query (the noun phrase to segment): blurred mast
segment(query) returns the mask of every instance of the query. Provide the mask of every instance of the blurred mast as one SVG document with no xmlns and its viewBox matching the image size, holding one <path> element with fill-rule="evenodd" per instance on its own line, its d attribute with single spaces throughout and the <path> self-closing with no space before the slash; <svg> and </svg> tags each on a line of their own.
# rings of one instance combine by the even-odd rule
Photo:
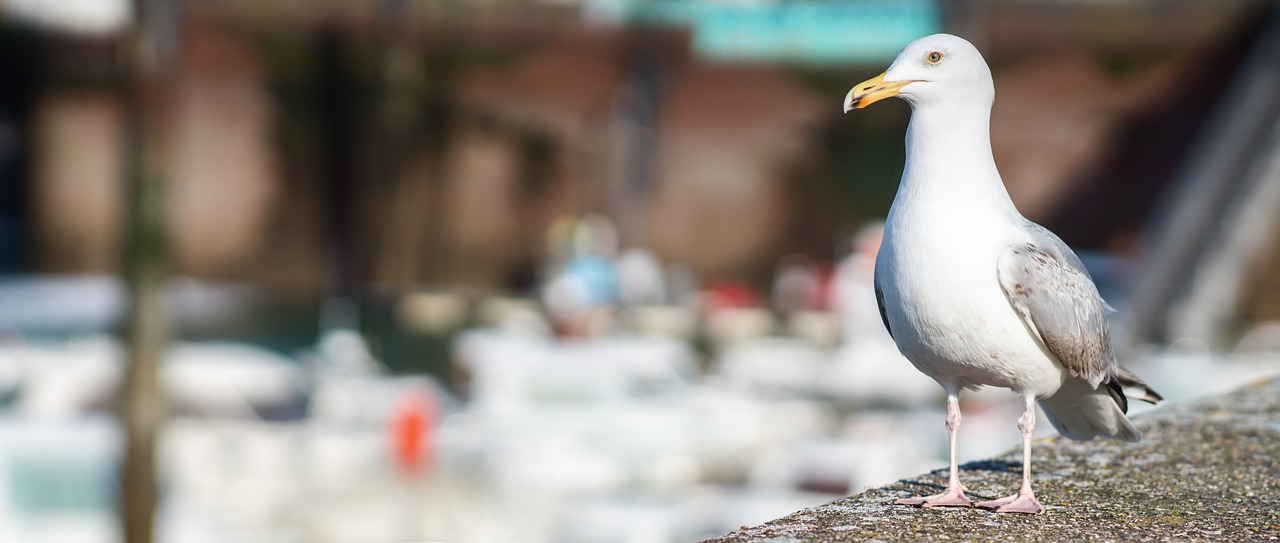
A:
<svg viewBox="0 0 1280 543">
<path fill-rule="evenodd" d="M 664 91 L 669 79 L 673 44 L 671 35 L 646 25 L 639 25 L 629 31 L 626 59 L 626 76 L 612 106 L 610 125 L 612 145 L 613 171 L 603 204 L 619 225 L 622 242 L 627 245 L 643 245 L 646 228 L 645 220 L 655 176 L 659 116 Z"/>
<path fill-rule="evenodd" d="M 358 325 L 358 309 L 361 297 L 358 261 L 363 252 L 359 251 L 355 217 L 356 207 L 353 175 L 354 163 L 351 150 L 355 129 L 352 108 L 354 97 L 346 51 L 349 44 L 340 29 L 330 26 L 323 29 L 317 37 L 314 50 L 319 66 L 314 83 L 320 108 L 322 178 L 326 197 L 329 282 L 326 294 L 327 298 L 321 317 L 323 329 L 356 329 Z"/>
<path fill-rule="evenodd" d="M 159 366 L 170 332 L 164 291 L 168 272 L 165 183 L 162 173 L 162 141 L 157 134 L 161 114 L 166 109 L 170 74 L 177 42 L 177 1 L 141 0 L 136 4 L 136 24 L 122 54 L 127 115 L 125 140 L 127 237 L 123 254 L 123 267 L 128 290 L 129 307 L 124 332 L 128 359 L 121 416 L 126 439 L 120 511 L 124 543 L 150 543 L 153 539 L 156 497 L 155 434 L 165 415 L 165 403 L 158 382 Z"/>
</svg>

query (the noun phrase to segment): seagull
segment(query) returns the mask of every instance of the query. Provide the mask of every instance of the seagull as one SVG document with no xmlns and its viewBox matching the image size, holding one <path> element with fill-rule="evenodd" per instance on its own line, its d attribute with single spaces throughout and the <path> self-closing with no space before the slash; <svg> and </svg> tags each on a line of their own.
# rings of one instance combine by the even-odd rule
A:
<svg viewBox="0 0 1280 543">
<path fill-rule="evenodd" d="M 874 288 L 882 320 L 901 353 L 920 371 L 935 380 L 946 391 L 950 460 L 949 483 L 941 494 L 896 500 L 899 505 L 977 507 L 1002 512 L 1038 514 L 1045 510 L 1033 492 L 1031 481 L 1031 437 L 1035 426 L 1037 401 L 1051 424 L 1067 439 L 1086 441 L 1098 436 L 1135 442 L 1141 437 L 1127 417 L 1126 387 L 1136 391 L 1135 398 L 1155 403 L 1162 398 L 1133 374 L 1117 366 L 1105 317 L 1110 310 L 1077 255 L 1051 231 L 1022 217 L 1010 199 L 995 164 L 990 144 L 989 121 L 995 94 L 991 72 L 979 51 L 968 41 L 949 34 L 936 34 L 908 43 L 885 72 L 850 89 L 843 104 L 845 113 L 893 96 L 907 101 L 912 111 L 905 138 L 906 160 L 899 188 L 890 210 L 875 266 Z M 1018 421 L 1023 446 L 1022 485 L 1015 495 L 973 504 L 959 480 L 956 449 L 961 417 L 959 393 L 984 386 L 1005 387 L 1021 397 L 1026 408 Z"/>
</svg>

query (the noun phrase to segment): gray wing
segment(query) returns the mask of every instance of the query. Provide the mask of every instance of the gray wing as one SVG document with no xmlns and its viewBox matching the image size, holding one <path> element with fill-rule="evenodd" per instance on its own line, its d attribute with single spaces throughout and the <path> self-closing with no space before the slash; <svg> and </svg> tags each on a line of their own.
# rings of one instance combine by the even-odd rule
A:
<svg viewBox="0 0 1280 543">
<path fill-rule="evenodd" d="M 1025 226 L 1032 239 L 1029 243 L 1010 244 L 1000 255 L 997 262 L 998 280 L 1011 305 L 1047 348 L 1072 375 L 1086 380 L 1095 387 L 1104 382 L 1111 382 L 1117 370 L 1106 321 L 1106 305 L 1085 268 L 1073 251 L 1053 233 L 1027 220 Z"/>
<path fill-rule="evenodd" d="M 879 313 L 883 324 L 892 339 L 894 337 L 886 315 L 884 298 L 879 279 L 879 275 L 877 272 L 873 277 L 873 285 Z"/>
</svg>

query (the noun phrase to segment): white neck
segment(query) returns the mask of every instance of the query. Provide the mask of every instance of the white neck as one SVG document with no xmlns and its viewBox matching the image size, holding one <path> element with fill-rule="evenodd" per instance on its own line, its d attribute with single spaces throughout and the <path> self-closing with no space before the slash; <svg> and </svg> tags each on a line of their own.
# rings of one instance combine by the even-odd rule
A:
<svg viewBox="0 0 1280 543">
<path fill-rule="evenodd" d="M 914 201 L 926 198 L 951 206 L 959 206 L 981 213 L 1016 211 L 1001 180 L 992 155 L 990 140 L 990 102 L 982 107 L 958 107 L 954 104 L 928 105 L 912 104 L 913 111 L 906 134 L 906 164 L 896 200 Z"/>
</svg>

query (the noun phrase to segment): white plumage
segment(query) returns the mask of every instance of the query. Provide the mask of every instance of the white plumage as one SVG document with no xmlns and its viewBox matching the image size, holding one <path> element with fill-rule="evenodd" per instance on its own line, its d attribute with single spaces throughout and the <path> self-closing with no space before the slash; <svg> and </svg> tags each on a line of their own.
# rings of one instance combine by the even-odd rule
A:
<svg viewBox="0 0 1280 543">
<path fill-rule="evenodd" d="M 1103 436 L 1135 441 L 1140 437 L 1123 413 L 1128 404 L 1120 388 L 1122 384 L 1145 387 L 1136 377 L 1119 369 L 1112 351 L 1105 316 L 1107 307 L 1076 255 L 1056 235 L 1020 216 L 1005 190 L 992 155 L 988 124 L 995 91 L 990 72 L 980 53 L 967 40 L 939 33 L 908 44 L 885 73 L 853 88 L 846 97 L 845 112 L 891 96 L 901 97 L 913 107 L 906 138 L 906 162 L 899 189 L 890 211 L 876 265 L 875 284 L 882 317 L 902 354 L 918 369 L 939 383 L 948 393 L 947 425 L 951 440 L 951 477 L 947 490 L 935 496 L 897 500 L 903 504 L 927 506 L 970 506 L 958 479 L 955 446 L 961 416 L 957 400 L 962 389 L 986 386 L 1007 387 L 1024 399 L 1025 411 L 1018 423 L 1024 438 L 1024 485 L 1016 495 L 976 505 L 1002 512 L 1040 513 L 1043 509 L 1030 488 L 1030 441 L 1037 399 L 1059 433 L 1076 440 Z"/>
</svg>

